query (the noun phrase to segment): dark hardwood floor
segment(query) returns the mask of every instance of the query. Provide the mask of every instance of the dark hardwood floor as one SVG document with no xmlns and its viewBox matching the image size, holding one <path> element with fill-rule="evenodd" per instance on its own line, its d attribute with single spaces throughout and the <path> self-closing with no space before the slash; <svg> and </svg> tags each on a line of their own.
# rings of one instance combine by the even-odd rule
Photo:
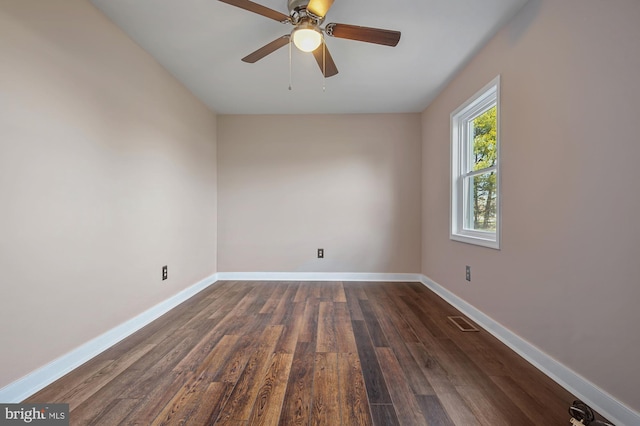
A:
<svg viewBox="0 0 640 426">
<path fill-rule="evenodd" d="M 161 425 L 253 424 L 338 425 L 567 425 L 569 418 L 567 410 L 575 398 L 486 332 L 461 332 L 446 316 L 461 314 L 420 283 L 293 282 L 218 282 L 170 312 L 29 398 L 26 402 L 70 403 L 71 425 Z"/>
</svg>

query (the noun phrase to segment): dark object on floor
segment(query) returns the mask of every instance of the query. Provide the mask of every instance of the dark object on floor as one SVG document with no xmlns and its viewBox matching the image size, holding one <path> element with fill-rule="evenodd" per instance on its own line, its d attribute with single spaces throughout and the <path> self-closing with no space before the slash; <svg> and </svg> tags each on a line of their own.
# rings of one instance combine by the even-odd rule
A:
<svg viewBox="0 0 640 426">
<path fill-rule="evenodd" d="M 586 404 L 579 400 L 575 400 L 572 405 L 569 409 L 569 413 L 572 417 L 571 424 L 575 426 L 582 425 L 589 425 L 591 424 L 596 425 L 615 426 L 610 423 L 605 422 L 595 419 L 595 415 L 592 409 Z"/>
</svg>

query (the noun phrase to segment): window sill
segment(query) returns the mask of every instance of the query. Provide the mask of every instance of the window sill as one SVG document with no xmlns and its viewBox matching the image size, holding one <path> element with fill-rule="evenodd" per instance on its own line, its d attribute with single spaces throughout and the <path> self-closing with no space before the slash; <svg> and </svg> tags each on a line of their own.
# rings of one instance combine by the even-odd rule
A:
<svg viewBox="0 0 640 426">
<path fill-rule="evenodd" d="M 482 238 L 478 236 L 474 236 L 461 234 L 451 234 L 449 239 L 456 241 L 474 245 L 500 250 L 500 246 L 499 242 L 495 239 Z"/>
</svg>

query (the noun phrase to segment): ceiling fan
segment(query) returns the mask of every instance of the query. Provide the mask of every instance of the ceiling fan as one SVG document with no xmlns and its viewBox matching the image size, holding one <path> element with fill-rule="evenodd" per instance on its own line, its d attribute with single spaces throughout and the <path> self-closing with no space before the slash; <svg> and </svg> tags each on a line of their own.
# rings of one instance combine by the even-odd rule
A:
<svg viewBox="0 0 640 426">
<path fill-rule="evenodd" d="M 397 31 L 334 23 L 329 23 L 323 29 L 321 26 L 334 0 L 288 0 L 289 16 L 285 14 L 248 0 L 220 0 L 220 1 L 261 15 L 285 24 L 292 24 L 294 28 L 291 33 L 280 37 L 243 58 L 242 61 L 249 63 L 254 63 L 286 45 L 293 39 L 293 43 L 304 52 L 312 52 L 324 76 L 329 78 L 339 72 L 325 44 L 323 34 L 338 38 L 348 39 L 389 46 L 396 46 L 400 40 L 401 32 Z"/>
</svg>

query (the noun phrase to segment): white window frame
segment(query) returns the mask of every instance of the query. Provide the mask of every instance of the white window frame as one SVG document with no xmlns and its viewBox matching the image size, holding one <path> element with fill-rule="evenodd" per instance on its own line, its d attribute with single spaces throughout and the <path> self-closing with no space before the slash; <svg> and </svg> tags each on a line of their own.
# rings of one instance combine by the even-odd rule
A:
<svg viewBox="0 0 640 426">
<path fill-rule="evenodd" d="M 498 76 L 475 94 L 451 114 L 451 147 L 450 216 L 450 239 L 462 242 L 496 249 L 500 249 L 501 210 L 500 171 L 500 76 Z M 465 203 L 465 178 L 486 173 L 494 170 L 496 174 L 496 232 L 469 229 L 465 228 L 465 212 L 469 207 Z M 492 107 L 496 105 L 496 162 L 495 166 L 477 171 L 468 171 L 467 165 L 471 157 L 469 152 L 469 123 L 474 119 Z"/>
</svg>

